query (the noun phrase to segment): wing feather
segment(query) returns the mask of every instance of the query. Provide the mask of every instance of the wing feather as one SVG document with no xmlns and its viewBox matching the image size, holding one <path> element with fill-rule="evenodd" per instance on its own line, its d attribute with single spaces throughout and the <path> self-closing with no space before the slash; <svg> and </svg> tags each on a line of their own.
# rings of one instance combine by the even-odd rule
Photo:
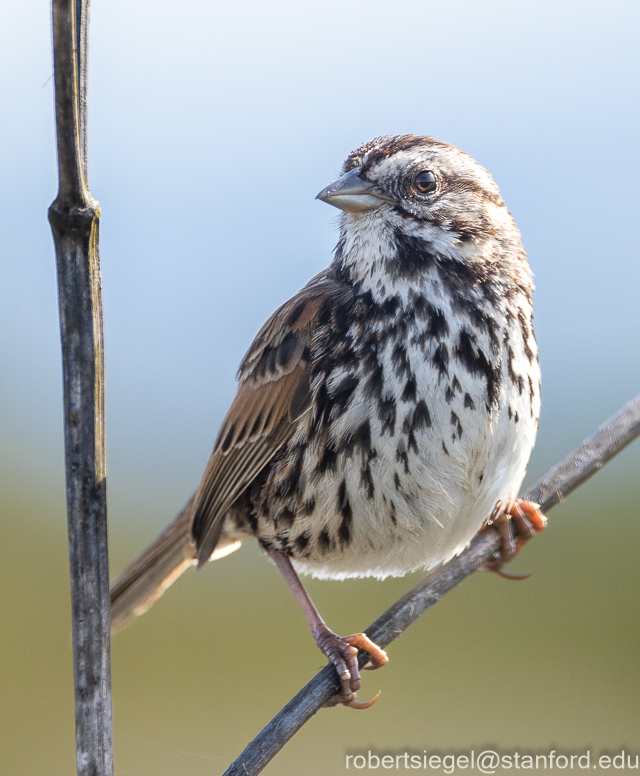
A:
<svg viewBox="0 0 640 776">
<path fill-rule="evenodd" d="M 311 384 L 309 370 L 314 338 L 320 325 L 321 311 L 349 292 L 347 286 L 330 277 L 326 271 L 316 277 L 295 296 L 276 311 L 260 330 L 240 366 L 238 392 L 223 422 L 196 496 L 191 529 L 199 565 L 207 561 L 216 548 L 227 511 L 293 433 L 298 420 L 311 407 Z"/>
</svg>

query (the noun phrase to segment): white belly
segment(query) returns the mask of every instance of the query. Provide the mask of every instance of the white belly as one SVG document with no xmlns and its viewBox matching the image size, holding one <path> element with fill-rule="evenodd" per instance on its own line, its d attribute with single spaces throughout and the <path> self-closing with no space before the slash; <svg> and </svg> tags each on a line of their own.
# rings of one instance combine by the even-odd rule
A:
<svg viewBox="0 0 640 776">
<path fill-rule="evenodd" d="M 378 577 L 401 576 L 414 569 L 431 569 L 463 551 L 490 515 L 498 499 L 516 499 L 536 436 L 539 411 L 537 365 L 534 396 L 530 393 L 527 379 L 523 391 L 508 376 L 519 368 L 533 370 L 516 346 L 510 369 L 504 359 L 499 397 L 491 412 L 486 411 L 486 381 L 451 363 L 448 377 L 434 384 L 432 368 L 421 374 L 425 354 L 408 351 L 417 380 L 417 395 L 415 401 L 400 402 L 401 383 L 397 390 L 397 416 L 393 436 L 372 413 L 369 405 L 355 403 L 343 421 L 344 428 L 357 426 L 366 413 L 371 419 L 372 443 L 378 455 L 368 464 L 374 488 L 372 497 L 362 482 L 364 463 L 356 453 L 339 457 L 334 475 L 321 479 L 314 488 L 312 472 L 308 479 L 307 494 L 312 491 L 317 505 L 309 524 L 323 519 L 339 521 L 335 493 L 343 479 L 353 514 L 349 544 L 293 560 L 296 569 L 320 578 Z M 422 397 L 429 408 L 430 426 L 415 433 L 415 444 L 398 460 L 404 424 Z M 393 390 L 394 380 L 388 380 L 388 390 Z M 450 395 L 455 380 L 456 390 Z M 315 458 L 311 449 L 309 459 Z"/>
</svg>

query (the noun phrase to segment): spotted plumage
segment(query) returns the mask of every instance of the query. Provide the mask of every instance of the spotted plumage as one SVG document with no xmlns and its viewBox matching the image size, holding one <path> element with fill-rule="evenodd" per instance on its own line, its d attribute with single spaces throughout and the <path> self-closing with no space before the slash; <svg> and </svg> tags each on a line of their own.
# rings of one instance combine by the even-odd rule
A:
<svg viewBox="0 0 640 776">
<path fill-rule="evenodd" d="M 294 569 L 327 578 L 399 576 L 418 568 L 430 569 L 461 552 L 486 521 L 498 521 L 508 553 L 493 564 L 494 571 L 544 524 L 534 506 L 515 501 L 536 435 L 540 405 L 539 369 L 532 317 L 532 280 L 520 235 L 489 173 L 459 149 L 424 136 L 379 137 L 348 155 L 340 179 L 317 196 L 344 211 L 333 263 L 274 313 L 259 332 L 240 365 L 238 393 L 224 421 L 197 493 L 184 511 L 114 585 L 111 610 L 117 625 L 148 607 L 190 563 L 203 563 L 237 549 L 245 539 L 256 538 L 277 564 L 303 607 L 317 643 L 339 670 L 342 692 L 338 701 L 352 706 L 360 682 L 354 647 L 369 650 L 376 667 L 387 660 L 383 652 L 360 634 L 342 640 L 328 630 L 302 588 Z M 505 519 L 512 515 L 522 537 L 513 542 Z"/>
<path fill-rule="evenodd" d="M 342 173 L 358 169 L 392 201 L 372 210 L 345 214 L 334 263 L 274 314 L 258 336 L 240 368 L 240 393 L 222 429 L 200 492 L 193 530 L 201 561 L 208 558 L 219 535 L 231 541 L 256 536 L 264 546 L 288 554 L 297 569 L 322 577 L 389 576 L 434 566 L 462 550 L 490 514 L 497 500 L 515 499 L 535 437 L 539 411 L 538 368 L 532 322 L 531 279 L 519 234 L 488 173 L 459 150 L 428 138 L 409 136 L 376 140 L 349 156 Z M 231 454 L 240 470 L 245 459 L 258 460 L 226 499 L 221 499 L 217 474 Z M 413 201 L 410 191 L 413 170 L 427 166 L 437 174 L 440 188 L 434 199 Z M 270 433 L 251 436 L 251 419 L 257 414 L 256 429 Z M 295 395 L 296 400 L 285 407 L 282 398 Z M 281 403 L 279 415 L 268 401 Z M 259 412 L 272 414 L 268 424 Z"/>
</svg>

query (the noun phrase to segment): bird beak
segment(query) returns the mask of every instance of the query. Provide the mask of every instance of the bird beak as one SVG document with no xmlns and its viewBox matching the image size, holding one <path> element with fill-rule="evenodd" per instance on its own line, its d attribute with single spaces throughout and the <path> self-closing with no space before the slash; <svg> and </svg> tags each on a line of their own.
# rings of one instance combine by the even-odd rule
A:
<svg viewBox="0 0 640 776">
<path fill-rule="evenodd" d="M 375 185 L 362 176 L 359 168 L 355 168 L 321 191 L 316 198 L 347 212 L 360 212 L 373 209 L 391 201 L 376 189 Z"/>
</svg>

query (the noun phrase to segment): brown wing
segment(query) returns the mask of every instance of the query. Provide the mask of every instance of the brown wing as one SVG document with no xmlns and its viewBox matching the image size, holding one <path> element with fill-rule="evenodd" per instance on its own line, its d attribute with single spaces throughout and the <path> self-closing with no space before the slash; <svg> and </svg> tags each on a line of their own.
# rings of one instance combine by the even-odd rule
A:
<svg viewBox="0 0 640 776">
<path fill-rule="evenodd" d="M 326 271 L 317 276 L 295 296 L 276 311 L 259 332 L 242 362 L 239 371 L 239 386 L 237 395 L 223 422 L 197 494 L 193 513 L 192 534 L 196 543 L 198 564 L 201 565 L 209 559 L 217 544 L 228 509 L 294 432 L 296 420 L 311 407 L 310 377 L 308 369 L 314 335 L 317 330 L 321 311 L 346 293 L 344 284 L 327 277 Z"/>
</svg>

